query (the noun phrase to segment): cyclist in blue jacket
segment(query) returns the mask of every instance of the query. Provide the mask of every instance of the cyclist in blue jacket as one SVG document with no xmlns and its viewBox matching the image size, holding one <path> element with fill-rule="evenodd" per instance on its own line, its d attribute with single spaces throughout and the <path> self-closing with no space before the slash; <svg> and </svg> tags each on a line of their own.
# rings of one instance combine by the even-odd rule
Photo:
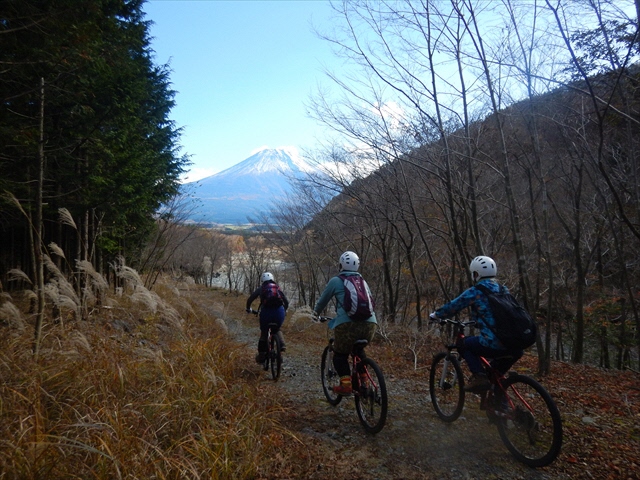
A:
<svg viewBox="0 0 640 480">
<path fill-rule="evenodd" d="M 500 373 L 506 373 L 513 364 L 523 356 L 523 349 L 507 349 L 496 336 L 491 327 L 495 326 L 495 321 L 489 307 L 487 296 L 478 288 L 474 285 L 463 292 L 456 298 L 437 309 L 430 316 L 431 320 L 445 319 L 453 316 L 467 307 L 471 307 L 471 319 L 475 321 L 480 334 L 476 336 L 465 336 L 463 347 L 458 349 L 468 365 L 472 375 L 470 382 L 465 387 L 465 391 L 479 391 L 490 388 L 490 384 L 483 367 L 478 357 L 481 356 L 493 359 L 492 364 Z M 494 280 L 497 273 L 497 267 L 492 258 L 485 256 L 477 256 L 470 264 L 470 271 L 476 285 L 481 284 L 491 291 L 497 293 L 500 289 L 500 285 Z"/>
<path fill-rule="evenodd" d="M 323 311 L 332 298 L 336 298 L 336 317 L 329 322 L 329 328 L 334 329 L 334 350 L 333 363 L 336 371 L 340 376 L 340 385 L 333 388 L 334 392 L 341 395 L 349 395 L 353 392 L 348 359 L 355 341 L 359 339 L 366 339 L 371 343 L 377 327 L 375 312 L 368 319 L 361 321 L 353 321 L 343 307 L 345 295 L 344 281 L 338 276 L 334 276 L 329 281 L 317 302 L 314 311 L 314 316 Z M 358 271 L 360 263 L 359 257 L 353 251 L 346 251 L 339 258 L 340 275 L 360 275 Z M 370 298 L 372 292 L 368 291 Z"/>
</svg>

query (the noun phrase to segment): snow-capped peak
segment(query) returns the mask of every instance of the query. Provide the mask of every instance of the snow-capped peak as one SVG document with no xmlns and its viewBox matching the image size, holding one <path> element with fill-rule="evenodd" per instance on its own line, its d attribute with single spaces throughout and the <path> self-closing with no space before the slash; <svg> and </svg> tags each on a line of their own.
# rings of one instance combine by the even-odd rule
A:
<svg viewBox="0 0 640 480">
<path fill-rule="evenodd" d="M 213 176 L 220 177 L 250 175 L 258 175 L 270 172 L 288 173 L 293 172 L 293 173 L 310 171 L 314 169 L 301 158 L 295 147 L 281 147 L 277 148 L 262 148 L 245 160 Z"/>
<path fill-rule="evenodd" d="M 228 169 L 190 184 L 193 188 L 191 195 L 200 202 L 197 215 L 193 216 L 194 221 L 205 223 L 246 223 L 246 219 L 257 211 L 266 211 L 269 205 L 274 205 L 293 191 L 294 183 L 293 179 L 305 177 L 307 171 L 315 169 L 302 159 L 295 147 L 281 147 L 279 148 L 262 148 L 254 152 L 250 157 Z"/>
</svg>

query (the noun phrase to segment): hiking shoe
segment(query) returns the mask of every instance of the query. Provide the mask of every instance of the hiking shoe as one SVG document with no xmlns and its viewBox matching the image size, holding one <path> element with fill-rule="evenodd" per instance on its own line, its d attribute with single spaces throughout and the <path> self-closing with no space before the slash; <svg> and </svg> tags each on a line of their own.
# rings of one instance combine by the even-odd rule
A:
<svg viewBox="0 0 640 480">
<path fill-rule="evenodd" d="M 262 353 L 258 353 L 255 358 L 256 363 L 260 364 L 264 363 L 266 356 L 266 354 L 261 352 Z"/>
<path fill-rule="evenodd" d="M 352 387 L 351 383 L 347 384 L 341 382 L 341 384 L 333 387 L 333 392 L 338 395 L 347 396 L 352 394 Z"/>
<path fill-rule="evenodd" d="M 340 383 L 338 386 L 334 386 L 332 390 L 335 394 L 347 396 L 352 394 L 353 388 L 351 379 L 351 375 L 344 375 L 340 377 Z"/>
<path fill-rule="evenodd" d="M 491 387 L 491 385 L 485 373 L 473 373 L 469 382 L 469 383 L 465 385 L 464 390 L 467 392 L 471 392 L 473 393 L 485 391 Z"/>
<path fill-rule="evenodd" d="M 282 345 L 280 350 L 281 352 L 285 352 L 286 350 L 286 346 L 284 345 Z"/>
</svg>

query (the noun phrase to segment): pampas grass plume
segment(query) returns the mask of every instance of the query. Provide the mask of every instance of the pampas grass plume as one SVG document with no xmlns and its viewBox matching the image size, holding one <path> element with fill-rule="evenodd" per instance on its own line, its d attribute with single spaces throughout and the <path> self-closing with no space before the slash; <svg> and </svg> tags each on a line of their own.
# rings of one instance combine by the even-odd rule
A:
<svg viewBox="0 0 640 480">
<path fill-rule="evenodd" d="M 55 242 L 51 242 L 49 245 L 50 250 L 56 255 L 62 258 L 66 258 L 64 252 Z"/>
<path fill-rule="evenodd" d="M 44 255 L 44 259 L 43 257 L 44 264 L 47 269 L 55 278 L 59 278 L 64 277 L 58 268 L 48 255 Z"/>
<path fill-rule="evenodd" d="M 68 209 L 64 208 L 59 208 L 58 211 L 60 220 L 62 223 L 72 227 L 77 230 L 77 227 L 73 218 Z"/>
<path fill-rule="evenodd" d="M 90 276 L 93 285 L 99 290 L 103 291 L 108 289 L 108 284 L 104 277 L 97 272 L 89 261 L 83 260 L 79 260 L 75 262 L 79 272 L 84 273 Z"/>
<path fill-rule="evenodd" d="M 11 281 L 17 281 L 19 280 L 24 281 L 30 284 L 32 284 L 31 280 L 26 273 L 19 269 L 12 269 L 8 271 L 8 280 Z"/>
<path fill-rule="evenodd" d="M 154 313 L 157 311 L 159 298 L 151 292 L 139 284 L 131 296 L 131 300 L 135 302 L 144 304 L 150 311 Z"/>
<path fill-rule="evenodd" d="M 6 301 L 0 308 L 0 319 L 6 321 L 10 326 L 21 330 L 25 328 L 25 323 L 18 308 L 12 303 Z"/>
<path fill-rule="evenodd" d="M 133 283 L 134 286 L 142 286 L 143 282 L 138 274 L 133 268 L 123 265 L 118 269 L 117 274 L 118 276 Z"/>
</svg>

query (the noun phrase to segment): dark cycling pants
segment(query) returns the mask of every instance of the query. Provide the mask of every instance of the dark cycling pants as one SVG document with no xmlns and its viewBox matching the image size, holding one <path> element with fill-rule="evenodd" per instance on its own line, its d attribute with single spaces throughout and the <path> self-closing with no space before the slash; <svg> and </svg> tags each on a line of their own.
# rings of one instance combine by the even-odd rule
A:
<svg viewBox="0 0 640 480">
<path fill-rule="evenodd" d="M 464 338 L 464 347 L 459 349 L 461 354 L 467 363 L 471 372 L 476 373 L 484 372 L 484 368 L 479 358 L 481 356 L 491 359 L 491 365 L 504 375 L 513 364 L 523 356 L 523 349 L 510 349 L 501 350 L 488 347 L 481 344 L 479 335 Z"/>
<path fill-rule="evenodd" d="M 285 347 L 284 338 L 280 328 L 284 322 L 286 312 L 283 306 L 278 307 L 265 307 L 261 308 L 259 317 L 261 334 L 258 344 L 258 352 L 265 352 L 268 350 L 267 345 L 267 337 L 270 323 L 276 323 L 278 327 L 274 330 L 280 338 L 282 346 Z"/>
</svg>

